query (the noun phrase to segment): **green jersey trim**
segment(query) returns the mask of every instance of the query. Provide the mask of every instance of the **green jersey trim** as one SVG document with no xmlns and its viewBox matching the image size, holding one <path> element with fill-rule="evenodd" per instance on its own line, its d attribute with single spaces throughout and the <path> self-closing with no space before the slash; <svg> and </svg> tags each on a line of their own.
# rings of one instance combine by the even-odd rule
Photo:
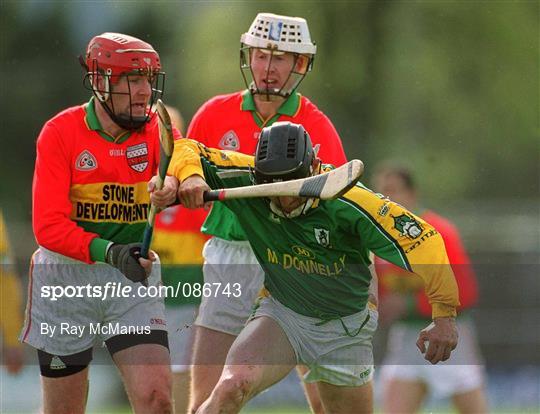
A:
<svg viewBox="0 0 540 414">
<path fill-rule="evenodd" d="M 95 97 L 91 97 L 90 101 L 86 104 L 85 108 L 86 114 L 85 121 L 89 129 L 97 132 L 101 137 L 110 142 L 117 143 L 122 143 L 130 137 L 131 133 L 129 130 L 123 133 L 117 138 L 115 138 L 103 130 L 96 113 L 95 108 L 96 100 L 95 102 Z"/>
<path fill-rule="evenodd" d="M 92 261 L 97 262 L 106 262 L 106 252 L 107 248 L 111 242 L 107 240 L 96 237 L 91 241 L 90 246 L 90 256 Z"/>
<path fill-rule="evenodd" d="M 253 96 L 247 89 L 242 94 L 242 100 L 241 109 L 244 111 L 250 111 L 257 125 L 261 128 L 272 125 L 282 115 L 293 117 L 299 110 L 301 99 L 301 95 L 296 92 L 292 93 L 282 104 L 278 109 L 275 115 L 267 120 L 263 120 L 257 111 L 257 110 Z"/>
</svg>

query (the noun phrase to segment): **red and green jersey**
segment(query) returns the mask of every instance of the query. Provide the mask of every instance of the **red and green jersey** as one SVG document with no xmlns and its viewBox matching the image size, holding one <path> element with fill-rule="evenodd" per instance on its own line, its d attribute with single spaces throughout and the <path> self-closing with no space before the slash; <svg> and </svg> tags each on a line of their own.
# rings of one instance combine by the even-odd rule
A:
<svg viewBox="0 0 540 414">
<path fill-rule="evenodd" d="M 189 127 L 187 137 L 198 140 L 209 147 L 235 151 L 251 155 L 255 153 L 259 135 L 264 127 L 271 125 L 277 121 L 289 121 L 295 123 L 302 124 L 309 134 L 314 145 L 320 144 L 319 157 L 325 162 L 338 166 L 345 163 L 346 159 L 341 141 L 333 125 L 326 115 L 322 112 L 307 98 L 297 93 L 292 94 L 280 107 L 275 116 L 267 120 L 263 120 L 257 112 L 253 96 L 247 91 L 217 96 L 204 103 L 194 117 Z M 228 240 L 245 240 L 245 236 L 232 212 L 219 203 L 216 203 L 202 229 L 204 233 Z M 193 220 L 190 214 L 182 215 L 183 220 L 189 221 Z"/>
<path fill-rule="evenodd" d="M 430 210 L 426 210 L 419 216 L 434 227 L 443 238 L 448 257 L 453 269 L 459 289 L 461 309 L 465 309 L 472 306 L 477 301 L 478 295 L 477 281 L 468 256 L 457 230 L 450 221 Z M 406 295 L 409 304 L 407 314 L 403 315 L 402 320 L 407 321 L 427 320 L 431 318 L 431 311 L 429 300 L 424 291 L 422 281 L 415 275 L 407 272 L 382 259 L 377 257 L 375 261 L 379 284 L 379 295 L 382 297 L 390 292 Z"/>
<path fill-rule="evenodd" d="M 306 213 L 291 219 L 278 216 L 271 211 L 267 198 L 229 200 L 225 202 L 236 214 L 258 260 L 265 272 L 265 287 L 281 303 L 298 313 L 326 320 L 357 313 L 366 306 L 371 278 L 370 265 L 370 251 L 396 265 L 422 277 L 432 309 L 432 317 L 455 316 L 455 308 L 459 305 L 457 288 L 441 236 L 432 226 L 397 204 L 385 199 L 359 184 L 338 199 L 316 202 Z M 251 185 L 249 174 L 237 174 L 223 178 L 217 173 L 229 170 L 246 170 L 253 162 L 253 156 L 207 148 L 193 140 L 183 139 L 176 141 L 169 172 L 181 180 L 195 174 L 204 176 L 212 188 L 244 186 Z"/>
<path fill-rule="evenodd" d="M 50 250 L 87 263 L 104 259 L 105 246 L 110 242 L 125 243 L 140 241 L 147 220 L 149 205 L 147 183 L 157 170 L 160 149 L 157 117 L 153 117 L 144 127 L 137 131 L 127 132 L 115 139 L 102 130 L 94 108 L 95 103 L 93 97 L 89 103 L 64 110 L 45 124 L 37 141 L 37 153 L 33 184 L 33 229 L 38 244 Z M 175 129 L 175 136 L 179 138 L 179 134 Z"/>
</svg>

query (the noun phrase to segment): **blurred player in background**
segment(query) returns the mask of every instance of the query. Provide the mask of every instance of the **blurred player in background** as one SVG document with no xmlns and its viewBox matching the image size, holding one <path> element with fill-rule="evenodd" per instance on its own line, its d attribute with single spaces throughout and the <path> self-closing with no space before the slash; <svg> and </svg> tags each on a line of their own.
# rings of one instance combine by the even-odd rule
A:
<svg viewBox="0 0 540 414">
<path fill-rule="evenodd" d="M 214 97 L 201 106 L 189 126 L 187 137 L 202 141 L 206 146 L 254 154 L 262 128 L 278 121 L 290 121 L 302 124 L 310 134 L 314 144 L 320 144 L 320 156 L 324 161 L 338 166 L 343 164 L 346 160 L 341 141 L 331 121 L 311 102 L 297 92 L 298 85 L 312 68 L 316 47 L 311 39 L 307 23 L 303 18 L 283 16 L 259 12 L 247 33 L 241 36 L 241 67 L 247 90 Z M 203 253 L 205 261 L 204 270 L 204 282 L 209 283 L 241 283 L 242 294 L 239 298 L 222 296 L 203 298 L 196 322 L 197 327 L 192 372 L 192 391 L 191 410 L 195 410 L 207 398 L 220 377 L 228 350 L 250 315 L 255 299 L 263 284 L 263 273 L 234 214 L 220 203 L 215 203 L 203 227 L 203 233 L 213 236 L 206 244 Z M 195 223 L 193 216 L 187 212 L 185 220 Z"/>
<path fill-rule="evenodd" d="M 202 267 L 203 263 L 202 248 L 209 237 L 201 233 L 200 226 L 206 216 L 206 211 L 202 209 L 186 211 L 182 205 L 176 205 L 161 212 L 156 218 L 152 243 L 152 248 L 160 255 L 163 285 L 172 286 L 175 290 L 179 286 L 178 295 L 165 297 L 165 308 L 167 324 L 169 335 L 169 344 L 173 377 L 173 394 L 176 413 L 186 413 L 188 408 L 190 384 L 190 365 L 192 354 L 194 334 L 193 326 L 201 296 L 193 294 L 193 285 L 203 283 Z M 166 105 L 173 125 L 179 130 L 183 132 L 183 120 L 178 109 Z"/>
<path fill-rule="evenodd" d="M 134 37 L 117 33 L 105 33 L 91 39 L 81 63 L 86 72 L 85 85 L 94 94 L 88 103 L 64 110 L 45 124 L 37 141 L 37 153 L 33 185 L 33 230 L 39 247 L 32 258 L 26 321 L 21 336 L 23 341 L 36 348 L 41 371 L 44 413 L 84 413 L 88 387 L 88 370 L 94 345 L 105 343 L 120 372 L 133 410 L 142 413 L 161 413 L 172 412 L 170 363 L 163 300 L 137 293 L 144 283 L 155 287 L 161 283 L 160 269 L 153 252 L 148 260 L 140 257 L 142 235 L 147 221 L 149 197 L 146 183 L 157 170 L 160 149 L 157 117 L 152 114 L 151 107 L 162 94 L 164 77 L 158 53 L 151 45 Z M 66 293 L 53 300 L 42 292 L 52 286 Z M 110 286 L 129 288 L 129 296 L 112 295 Z M 89 286 L 93 291 L 81 290 L 74 297 L 72 289 Z"/>
<path fill-rule="evenodd" d="M 487 405 L 484 393 L 484 376 L 482 363 L 478 348 L 474 326 L 466 311 L 477 302 L 477 282 L 469 259 L 457 230 L 449 220 L 422 206 L 419 202 L 414 180 L 410 170 L 397 164 L 383 163 L 375 169 L 373 180 L 373 188 L 416 214 L 435 228 L 441 235 L 459 287 L 461 305 L 457 322 L 460 339 L 460 344 L 453 353 L 452 360 L 437 366 L 431 366 L 418 356 L 414 345 L 418 328 L 430 320 L 431 311 L 428 299 L 424 292 L 421 279 L 381 259 L 376 258 L 376 267 L 379 280 L 379 308 L 381 324 L 391 325 L 388 340 L 388 348 L 381 372 L 384 387 L 383 406 L 385 413 L 417 413 L 430 390 L 441 397 L 451 397 L 456 409 L 461 413 L 487 413 Z"/>
<path fill-rule="evenodd" d="M 11 250 L 7 231 L 7 227 L 4 219 L 2 210 L 0 210 L 0 312 L 0 330 L 1 362 L 10 374 L 16 374 L 23 368 L 23 349 L 21 344 L 18 340 L 18 334 L 23 324 L 22 315 L 21 301 L 22 299 L 20 281 L 15 269 L 15 264 Z"/>
<path fill-rule="evenodd" d="M 359 183 L 337 200 L 323 200 L 301 197 L 278 197 L 228 200 L 223 202 L 235 212 L 264 272 L 265 297 L 260 300 L 247 323 L 230 348 L 222 375 L 210 396 L 198 409 L 198 413 L 236 413 L 254 396 L 282 379 L 299 363 L 308 366 L 306 380 L 316 384 L 326 413 L 371 413 L 373 409 L 372 390 L 373 365 L 372 338 L 377 325 L 377 313 L 369 303 L 370 271 L 370 250 L 422 278 L 431 303 L 433 320 L 421 331 L 417 345 L 431 363 L 447 360 L 458 342 L 454 318 L 458 301 L 457 287 L 441 238 L 429 225 L 400 206 L 377 195 Z M 203 192 L 210 189 L 233 187 L 284 181 L 311 176 L 330 169 L 316 157 L 308 134 L 302 126 L 288 122 L 278 122 L 262 130 L 255 157 L 239 153 L 208 148 L 194 140 L 177 140 L 169 172 L 181 182 L 177 195 L 184 206 L 193 208 L 203 206 Z M 160 199 L 156 191 L 151 198 L 162 207 L 174 202 L 174 197 Z M 410 225 L 405 233 L 399 225 L 406 220 Z M 221 173 L 236 170 L 235 175 Z"/>
</svg>

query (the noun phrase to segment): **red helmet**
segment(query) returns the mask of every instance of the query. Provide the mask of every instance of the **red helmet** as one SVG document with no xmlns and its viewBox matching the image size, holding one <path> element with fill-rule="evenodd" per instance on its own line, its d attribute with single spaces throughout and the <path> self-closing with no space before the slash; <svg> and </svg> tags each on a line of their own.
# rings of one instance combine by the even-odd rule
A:
<svg viewBox="0 0 540 414">
<path fill-rule="evenodd" d="M 89 72 L 95 72 L 97 69 L 106 75 L 112 76 L 111 82 L 116 83 L 120 75 L 127 73 L 156 73 L 160 71 L 161 67 L 159 55 L 151 45 L 137 38 L 127 35 L 116 33 L 104 33 L 91 39 L 87 48 L 85 59 L 85 63 Z"/>
<path fill-rule="evenodd" d="M 79 58 L 81 63 L 87 72 L 83 83 L 96 97 L 114 122 L 125 129 L 133 130 L 139 128 L 149 121 L 152 114 L 151 109 L 155 103 L 163 94 L 165 74 L 161 70 L 161 65 L 159 55 L 151 45 L 137 38 L 127 35 L 116 33 L 104 33 L 91 39 L 88 45 L 85 56 Z M 131 75 L 146 76 L 152 87 L 152 95 L 145 116 L 133 116 L 131 112 L 127 114 L 120 114 L 115 111 L 112 95 L 130 95 L 131 92 L 118 92 L 114 87 L 122 75 L 130 76 Z"/>
</svg>

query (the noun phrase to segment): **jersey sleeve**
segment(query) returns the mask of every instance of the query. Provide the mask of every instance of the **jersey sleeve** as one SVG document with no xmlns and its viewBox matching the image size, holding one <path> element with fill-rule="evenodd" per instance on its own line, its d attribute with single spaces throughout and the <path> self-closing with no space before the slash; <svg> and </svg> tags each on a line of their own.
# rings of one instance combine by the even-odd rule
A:
<svg viewBox="0 0 540 414">
<path fill-rule="evenodd" d="M 346 163 L 347 159 L 343 147 L 342 142 L 334 126 L 328 117 L 321 113 L 319 119 L 308 132 L 312 140 L 313 145 L 320 144 L 320 148 L 318 156 L 324 163 L 332 164 L 336 166 L 340 166 Z"/>
<path fill-rule="evenodd" d="M 70 183 L 71 179 L 70 174 L 71 167 L 69 154 L 65 144 L 61 138 L 58 130 L 49 122 L 43 128 L 37 141 L 37 152 L 33 183 L 33 203 L 32 207 L 33 215 L 32 221 L 35 238 L 38 244 L 50 250 L 87 263 L 92 263 L 89 247 L 92 240 L 99 236 L 94 233 L 86 232 L 69 218 L 72 210 L 72 205 L 69 199 Z"/>
<path fill-rule="evenodd" d="M 168 173 L 178 178 L 181 182 L 193 175 L 198 175 L 206 179 L 211 188 L 221 188 L 226 186 L 224 182 L 218 176 L 218 170 L 247 170 L 254 164 L 254 157 L 252 156 L 232 151 L 228 151 L 205 147 L 204 145 L 194 140 L 185 138 L 175 142 L 175 146 Z"/>
<path fill-rule="evenodd" d="M 458 289 L 452 269 L 449 263 L 442 237 L 432 226 L 399 205 L 381 197 L 364 187 L 356 187 L 344 195 L 343 200 L 355 210 L 359 219 L 355 221 L 354 231 L 368 249 L 378 256 L 406 270 L 414 273 L 421 277 L 424 283 L 424 288 L 432 308 L 432 318 L 441 317 L 456 316 L 456 309 L 459 305 Z"/>
<path fill-rule="evenodd" d="M 478 296 L 478 288 L 475 274 L 471 264 L 470 259 L 463 244 L 462 240 L 456 227 L 447 220 L 441 227 L 437 227 L 444 241 L 446 248 L 449 260 L 452 266 L 460 292 L 460 300 L 462 309 L 470 307 L 476 303 Z"/>
</svg>

